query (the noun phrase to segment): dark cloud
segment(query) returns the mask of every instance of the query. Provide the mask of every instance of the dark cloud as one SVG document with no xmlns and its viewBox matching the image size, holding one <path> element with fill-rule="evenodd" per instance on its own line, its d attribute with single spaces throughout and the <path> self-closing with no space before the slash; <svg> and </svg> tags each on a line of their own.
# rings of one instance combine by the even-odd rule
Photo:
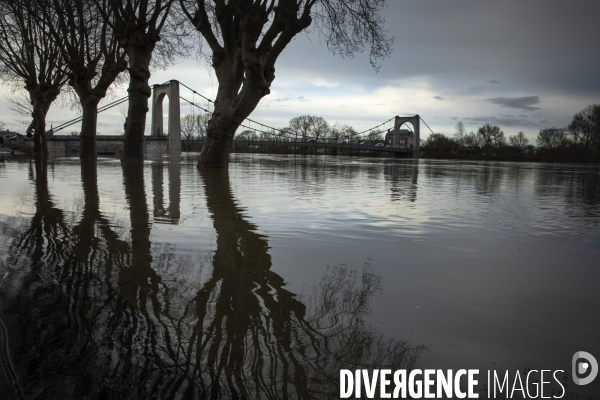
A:
<svg viewBox="0 0 600 400">
<path fill-rule="evenodd" d="M 507 126 L 508 127 L 538 127 L 538 124 L 534 123 L 530 121 L 526 118 L 515 116 L 486 116 L 482 117 L 467 117 L 463 118 L 466 122 L 481 125 L 486 124 L 497 125 L 501 127 Z"/>
<path fill-rule="evenodd" d="M 434 99 L 440 100 L 444 100 L 445 99 L 440 96 L 434 96 Z"/>
<path fill-rule="evenodd" d="M 457 117 L 450 117 L 451 120 L 456 120 L 459 118 Z"/>
<path fill-rule="evenodd" d="M 520 109 L 530 111 L 539 110 L 539 107 L 531 107 L 534 105 L 540 103 L 539 96 L 526 96 L 528 97 L 508 98 L 501 97 L 489 99 L 487 100 L 493 104 L 497 104 L 503 107 L 509 108 Z"/>
<path fill-rule="evenodd" d="M 331 55 L 326 45 L 301 35 L 283 52 L 278 67 L 301 77 L 335 80 L 344 86 L 345 82 L 376 84 L 384 80 L 400 80 L 415 77 L 426 77 L 447 88 L 448 97 L 459 91 L 468 91 L 470 86 L 480 82 L 482 92 L 501 87 L 505 96 L 510 97 L 510 93 L 526 90 L 541 93 L 549 89 L 554 93 L 568 92 L 574 94 L 600 95 L 600 81 L 597 77 L 597 67 L 600 63 L 600 52 L 588 50 L 598 47 L 596 35 L 590 34 L 589 27 L 597 24 L 596 18 L 600 13 L 600 2 L 593 0 L 574 0 L 567 2 L 563 0 L 506 0 L 495 2 L 474 2 L 470 0 L 457 0 L 449 2 L 426 2 L 422 1 L 388 2 L 384 11 L 389 35 L 395 37 L 391 56 L 383 60 L 379 73 L 375 74 L 368 61 L 368 52 L 356 54 L 354 59 Z M 421 29 L 426 22 L 428 29 Z"/>
</svg>

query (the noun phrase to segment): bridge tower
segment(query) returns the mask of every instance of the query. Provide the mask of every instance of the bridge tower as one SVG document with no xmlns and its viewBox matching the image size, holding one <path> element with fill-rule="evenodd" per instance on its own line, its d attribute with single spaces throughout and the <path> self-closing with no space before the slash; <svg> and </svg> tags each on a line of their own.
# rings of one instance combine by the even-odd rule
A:
<svg viewBox="0 0 600 400">
<path fill-rule="evenodd" d="M 399 129 L 404 123 L 409 122 L 413 126 L 414 130 L 412 148 L 413 151 L 412 158 L 417 159 L 419 158 L 420 144 L 420 118 L 419 114 L 414 116 L 406 117 L 402 117 L 396 116 L 395 118 L 394 127 L 393 146 L 397 146 L 399 139 Z"/>
<path fill-rule="evenodd" d="M 152 109 L 151 132 L 151 136 L 159 137 L 164 135 L 163 126 L 163 100 L 166 95 L 169 99 L 168 122 L 168 152 L 174 154 L 181 154 L 181 132 L 180 109 L 179 82 L 176 80 L 172 80 L 167 83 L 153 86 L 152 93 Z"/>
</svg>

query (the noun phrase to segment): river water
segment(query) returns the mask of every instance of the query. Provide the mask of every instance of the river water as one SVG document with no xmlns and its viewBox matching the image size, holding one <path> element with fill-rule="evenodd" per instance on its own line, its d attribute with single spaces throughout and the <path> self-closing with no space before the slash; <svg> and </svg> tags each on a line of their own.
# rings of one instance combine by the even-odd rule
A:
<svg viewBox="0 0 600 400">
<path fill-rule="evenodd" d="M 0 160 L 0 351 L 1 393 L 8 398 L 331 398 L 339 396 L 339 369 L 407 368 L 480 369 L 482 382 L 487 371 L 559 370 L 568 398 L 590 398 L 600 393 L 600 377 L 587 386 L 576 386 L 570 378 L 572 355 L 583 349 L 600 359 L 600 176 L 599 166 L 430 160 L 402 160 L 352 157 L 232 154 L 229 171 L 196 169 L 197 154 L 184 154 L 130 164 L 106 157 L 87 164 L 71 157 L 36 163 L 29 160 Z"/>
</svg>

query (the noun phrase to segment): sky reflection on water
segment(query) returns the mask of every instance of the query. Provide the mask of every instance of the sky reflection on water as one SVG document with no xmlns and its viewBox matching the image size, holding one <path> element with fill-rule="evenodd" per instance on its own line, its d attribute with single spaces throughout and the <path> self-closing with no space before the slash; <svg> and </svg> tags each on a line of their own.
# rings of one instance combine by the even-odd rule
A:
<svg viewBox="0 0 600 400">
<path fill-rule="evenodd" d="M 570 369 L 570 358 L 578 349 L 600 355 L 597 338 L 600 331 L 600 192 L 598 167 L 538 164 L 389 160 L 361 158 L 234 155 L 229 172 L 198 172 L 193 154 L 180 158 L 158 157 L 143 164 L 127 164 L 110 158 L 82 164 L 76 159 L 58 159 L 46 165 L 24 162 L 0 162 L 0 232 L 1 316 L 7 328 L 9 348 L 22 391 L 30 397 L 65 398 L 80 395 L 118 397 L 191 397 L 204 394 L 223 396 L 330 398 L 338 389 L 338 369 L 389 365 L 394 367 L 509 369 Z M 568 389 L 579 394 L 598 394 L 597 381 L 592 387 Z"/>
</svg>

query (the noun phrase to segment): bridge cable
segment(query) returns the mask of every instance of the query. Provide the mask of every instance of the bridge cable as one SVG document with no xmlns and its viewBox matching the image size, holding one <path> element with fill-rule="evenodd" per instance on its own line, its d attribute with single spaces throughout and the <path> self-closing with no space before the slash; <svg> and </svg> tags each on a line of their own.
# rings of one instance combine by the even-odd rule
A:
<svg viewBox="0 0 600 400">
<path fill-rule="evenodd" d="M 128 97 L 125 97 L 101 107 L 97 108 L 97 114 L 124 103 L 128 101 Z M 69 126 L 73 125 L 82 121 L 83 117 L 81 116 L 61 124 L 51 130 L 54 132 L 59 131 Z M 50 131 L 45 131 L 48 132 Z"/>
<path fill-rule="evenodd" d="M 79 116 L 75 118 L 71 120 L 70 120 L 58 125 L 57 128 L 53 128 L 56 130 L 58 127 L 58 129 L 62 129 L 64 126 L 62 125 L 69 124 L 74 121 L 78 121 L 82 119 L 82 116 Z M 101 107 L 98 108 L 101 109 L 109 106 L 112 105 L 114 103 L 118 103 L 122 102 L 124 98 L 122 98 L 107 104 Z"/>
<path fill-rule="evenodd" d="M 425 121 L 419 116 L 419 117 L 424 124 L 428 127 L 432 134 L 434 134 L 434 133 Z"/>
<path fill-rule="evenodd" d="M 396 117 L 393 117 L 388 120 L 380 124 L 366 130 L 356 133 L 352 135 L 354 138 L 367 132 L 369 132 L 380 127 L 393 120 Z M 254 122 L 256 124 L 266 128 L 281 132 L 282 134 L 289 135 L 286 131 L 263 124 L 257 121 L 253 120 L 249 118 L 245 118 L 250 122 Z M 195 90 L 181 82 L 178 83 L 191 91 L 195 94 L 197 94 L 208 101 L 214 104 L 214 101 L 203 95 L 195 91 Z M 195 104 L 195 102 L 190 102 L 186 99 L 180 96 L 180 98 L 197 107 L 205 111 L 205 112 L 212 113 L 212 112 Z M 316 136 L 305 136 L 305 138 L 316 139 Z M 263 130 L 259 132 L 264 132 Z"/>
<path fill-rule="evenodd" d="M 182 86 L 188 89 L 194 93 L 197 94 L 209 102 L 214 104 L 214 101 L 207 97 L 197 92 L 193 89 L 186 85 L 180 82 L 179 82 Z"/>
</svg>

